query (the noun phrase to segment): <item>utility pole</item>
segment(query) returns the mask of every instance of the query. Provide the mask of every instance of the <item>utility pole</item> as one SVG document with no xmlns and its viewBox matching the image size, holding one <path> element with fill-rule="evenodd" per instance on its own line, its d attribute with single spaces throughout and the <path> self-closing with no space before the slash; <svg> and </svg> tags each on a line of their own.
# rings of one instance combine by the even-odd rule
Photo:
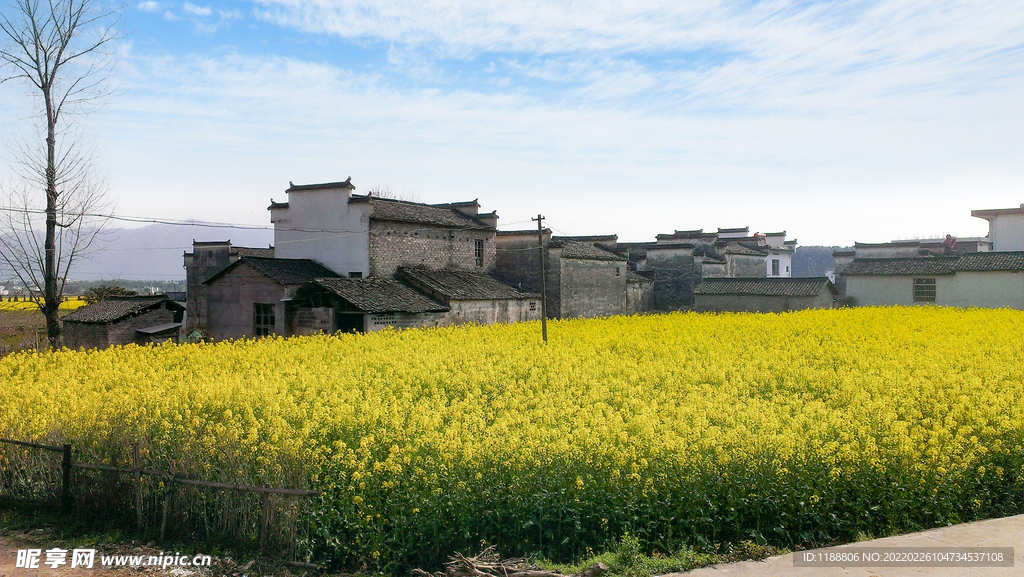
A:
<svg viewBox="0 0 1024 577">
<path fill-rule="evenodd" d="M 544 218 L 540 213 L 536 219 L 531 219 L 538 222 L 538 244 L 540 268 L 541 290 L 542 336 L 544 343 L 547 344 L 546 311 L 546 290 L 545 257 L 542 222 Z"/>
</svg>

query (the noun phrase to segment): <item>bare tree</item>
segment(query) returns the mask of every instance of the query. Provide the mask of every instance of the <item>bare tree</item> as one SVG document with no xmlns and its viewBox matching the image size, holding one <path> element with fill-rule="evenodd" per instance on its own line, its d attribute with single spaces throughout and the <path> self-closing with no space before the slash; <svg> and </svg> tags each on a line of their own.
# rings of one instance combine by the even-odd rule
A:
<svg viewBox="0 0 1024 577">
<path fill-rule="evenodd" d="M 57 313 L 71 266 L 91 247 L 103 223 L 94 220 L 105 207 L 105 183 L 94 175 L 92 157 L 75 130 L 74 116 L 90 111 L 106 97 L 112 62 L 108 49 L 116 37 L 118 10 L 99 0 L 7 0 L 0 18 L 0 82 L 22 81 L 36 100 L 37 112 L 33 114 L 39 138 L 27 139 L 14 148 L 17 174 L 4 186 L 5 202 L 0 233 L 0 257 L 33 294 L 45 318 L 49 346 L 59 346 L 61 331 Z M 45 204 L 40 207 L 40 197 L 45 197 Z"/>
</svg>

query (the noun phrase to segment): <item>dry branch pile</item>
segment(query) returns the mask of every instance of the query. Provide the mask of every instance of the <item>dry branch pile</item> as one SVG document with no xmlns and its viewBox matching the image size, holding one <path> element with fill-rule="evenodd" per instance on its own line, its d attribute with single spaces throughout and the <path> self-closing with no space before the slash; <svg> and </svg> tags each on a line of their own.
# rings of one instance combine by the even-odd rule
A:
<svg viewBox="0 0 1024 577">
<path fill-rule="evenodd" d="M 523 558 L 501 560 L 492 545 L 474 557 L 466 557 L 458 552 L 450 556 L 444 572 L 429 573 L 420 569 L 414 569 L 411 577 L 598 577 L 609 569 L 602 563 L 596 563 L 581 573 L 567 576 L 555 571 L 545 570 Z"/>
</svg>

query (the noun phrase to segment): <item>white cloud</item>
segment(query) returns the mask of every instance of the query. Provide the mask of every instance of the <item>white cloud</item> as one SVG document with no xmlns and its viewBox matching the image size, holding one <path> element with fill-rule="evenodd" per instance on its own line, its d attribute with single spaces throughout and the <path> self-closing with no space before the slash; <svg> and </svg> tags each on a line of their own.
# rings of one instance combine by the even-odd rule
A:
<svg viewBox="0 0 1024 577">
<path fill-rule="evenodd" d="M 144 12 L 156 12 L 160 11 L 162 7 L 161 7 L 160 3 L 154 0 L 147 0 L 139 3 L 137 6 L 137 10 Z"/>
<path fill-rule="evenodd" d="M 1024 13 L 1015 2 L 974 2 L 957 0 L 809 3 L 782 0 L 740 5 L 714 1 L 682 2 L 675 0 L 573 2 L 569 0 L 526 0 L 512 4 L 495 0 L 396 0 L 384 4 L 374 0 L 258 0 L 257 17 L 285 26 L 344 38 L 393 42 L 401 52 L 417 51 L 426 62 L 442 57 L 467 58 L 506 52 L 515 69 L 529 78 L 567 86 L 578 82 L 578 90 L 565 95 L 588 103 L 593 98 L 628 98 L 645 91 L 654 105 L 724 108 L 728 106 L 771 111 L 779 108 L 853 111 L 865 100 L 912 92 L 955 94 L 971 91 L 1002 91 L 1019 84 L 1024 72 Z M 425 65 L 409 69 L 421 80 Z"/>
<path fill-rule="evenodd" d="M 212 15 L 212 9 L 208 7 L 199 6 L 192 4 L 186 1 L 183 6 L 184 11 L 189 14 L 194 16 L 205 17 Z"/>
<path fill-rule="evenodd" d="M 169 10 L 164 12 L 163 17 L 165 20 L 173 22 L 174 21 L 179 21 L 182 19 Z"/>
<path fill-rule="evenodd" d="M 961 215 L 969 227 L 972 202 L 963 192 L 983 190 L 993 207 L 1019 192 L 1021 144 L 1018 135 L 1024 120 L 1016 94 L 931 95 L 886 103 L 868 102 L 868 112 L 811 116 L 784 111 L 768 115 L 708 115 L 686 109 L 653 114 L 625 106 L 582 106 L 545 100 L 524 92 L 484 93 L 469 90 L 395 89 L 386 77 L 291 58 L 230 55 L 130 59 L 124 82 L 124 96 L 104 109 L 102 132 L 123 190 L 153 190 L 148 199 L 173 194 L 179 210 L 157 202 L 148 208 L 141 197 L 121 202 L 122 211 L 143 214 L 181 210 L 175 217 L 202 216 L 209 219 L 240 220 L 235 210 L 250 210 L 255 222 L 265 222 L 265 196 L 278 196 L 286 181 L 311 182 L 352 176 L 361 188 L 383 181 L 433 202 L 477 197 L 509 222 L 526 218 L 541 208 L 558 228 L 571 232 L 616 232 L 625 240 L 643 239 L 664 230 L 749 224 L 757 228 L 785 228 L 806 243 L 888 239 L 938 225 L 921 220 L 920 197 L 929 196 L 930 217 Z M 637 78 L 637 71 L 625 65 L 618 78 Z M 623 219 L 623 193 L 629 196 L 629 218 Z M 166 175 L 155 184 L 151 174 Z M 879 217 L 878 206 L 891 208 Z"/>
</svg>

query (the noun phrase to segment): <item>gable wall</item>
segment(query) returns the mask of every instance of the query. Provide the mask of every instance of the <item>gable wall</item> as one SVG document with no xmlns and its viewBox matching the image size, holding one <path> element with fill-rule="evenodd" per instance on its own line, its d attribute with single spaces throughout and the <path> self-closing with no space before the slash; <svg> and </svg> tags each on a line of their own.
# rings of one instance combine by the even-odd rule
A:
<svg viewBox="0 0 1024 577">
<path fill-rule="evenodd" d="M 275 305 L 276 334 L 285 335 L 287 326 L 285 306 L 282 300 L 286 295 L 286 288 L 248 265 L 243 263 L 217 279 L 208 285 L 208 335 L 216 340 L 249 337 L 253 336 L 253 303 L 271 303 Z"/>
<path fill-rule="evenodd" d="M 339 189 L 301 190 L 288 194 L 288 208 L 276 208 L 271 210 L 271 220 L 275 228 L 275 257 L 295 259 L 302 258 L 315 260 L 340 275 L 347 276 L 351 272 L 360 272 L 365 276 L 370 274 L 368 246 L 369 216 L 370 203 L 349 203 L 350 191 L 344 188 Z"/>
</svg>

